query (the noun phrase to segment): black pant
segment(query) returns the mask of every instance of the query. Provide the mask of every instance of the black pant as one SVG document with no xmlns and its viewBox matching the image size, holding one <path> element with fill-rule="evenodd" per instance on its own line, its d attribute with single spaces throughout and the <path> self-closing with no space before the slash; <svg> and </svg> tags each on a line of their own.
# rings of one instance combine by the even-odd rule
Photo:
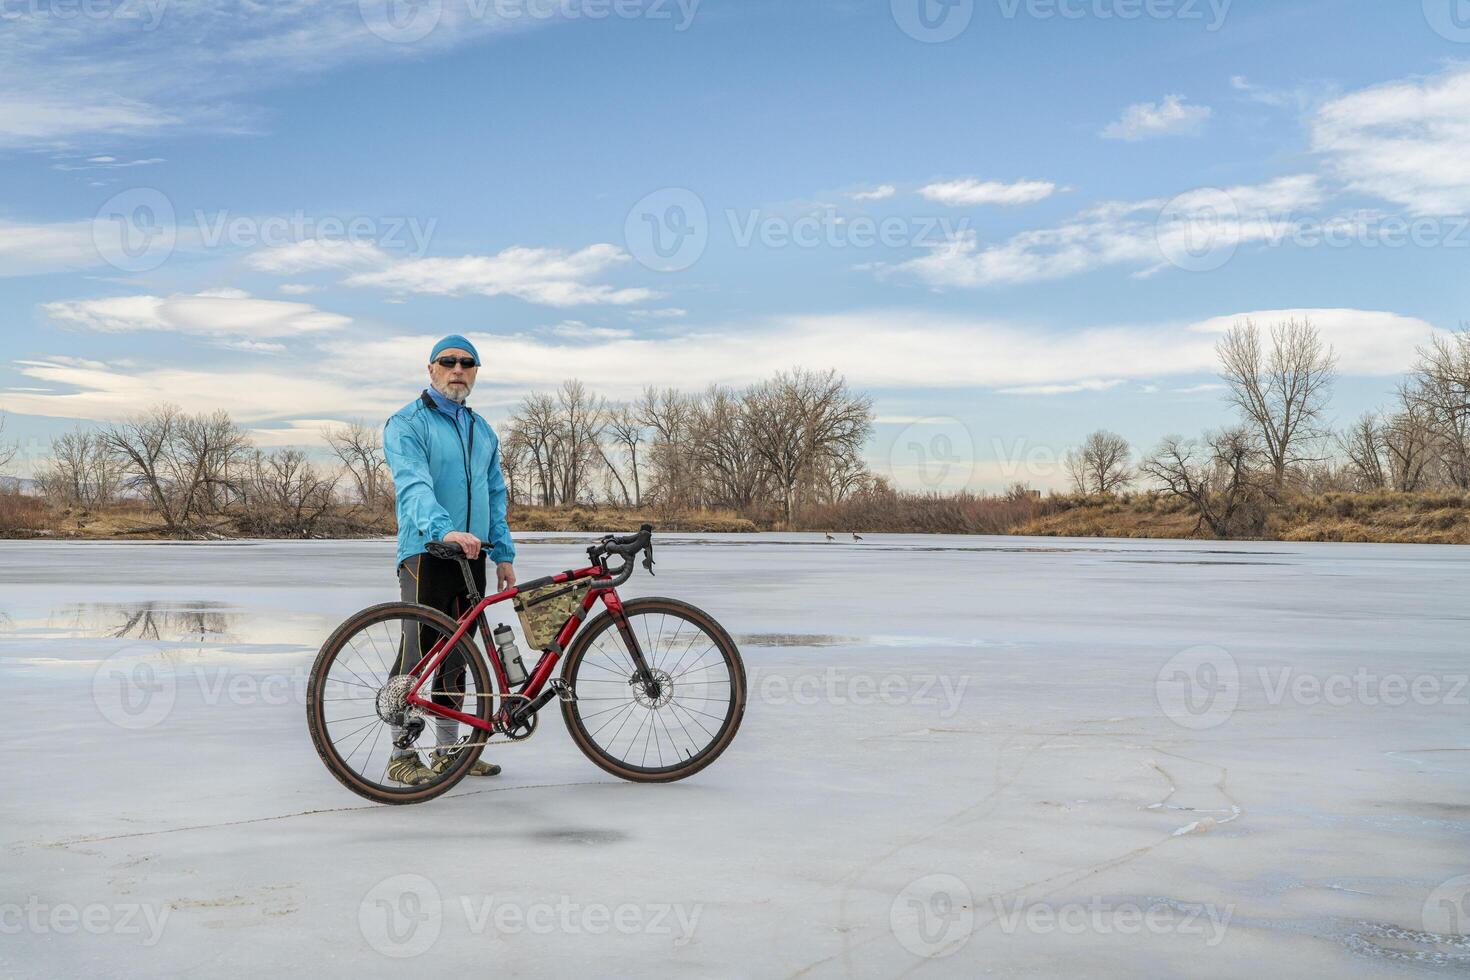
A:
<svg viewBox="0 0 1470 980">
<path fill-rule="evenodd" d="M 404 560 L 397 568 L 402 601 L 419 603 L 439 609 L 456 620 L 468 607 L 468 594 L 459 561 L 437 558 L 422 553 Z M 464 690 L 465 659 L 457 644 L 441 664 L 432 690 L 443 693 L 432 695 L 433 702 L 459 710 Z M 426 651 L 445 636 L 437 629 L 425 626 L 405 633 L 395 674 L 403 674 L 412 669 Z M 483 553 L 470 563 L 477 589 L 483 596 L 486 585 L 486 559 Z M 468 636 L 474 634 L 477 626 L 471 625 Z"/>
</svg>

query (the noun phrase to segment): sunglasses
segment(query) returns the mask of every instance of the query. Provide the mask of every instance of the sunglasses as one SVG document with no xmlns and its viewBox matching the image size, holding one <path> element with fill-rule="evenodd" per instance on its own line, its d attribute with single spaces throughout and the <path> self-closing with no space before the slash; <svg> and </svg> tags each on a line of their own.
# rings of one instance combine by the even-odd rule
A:
<svg viewBox="0 0 1470 980">
<path fill-rule="evenodd" d="M 435 363 L 444 368 L 452 368 L 457 365 L 465 369 L 473 368 L 478 366 L 477 362 L 474 358 L 446 356 L 437 358 Z"/>
</svg>

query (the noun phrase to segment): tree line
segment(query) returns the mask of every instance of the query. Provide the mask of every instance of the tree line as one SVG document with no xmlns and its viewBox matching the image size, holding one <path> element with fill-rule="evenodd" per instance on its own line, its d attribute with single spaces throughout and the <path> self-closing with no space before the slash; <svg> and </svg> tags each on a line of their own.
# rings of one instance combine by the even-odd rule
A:
<svg viewBox="0 0 1470 980">
<path fill-rule="evenodd" d="M 530 394 L 511 417 L 501 440 L 502 462 L 512 500 L 529 504 L 565 505 L 603 501 L 634 508 L 648 507 L 667 512 L 724 508 L 749 516 L 774 516 L 789 525 L 805 506 L 841 500 L 877 479 L 863 463 L 862 450 L 874 427 L 871 398 L 852 392 L 837 373 L 795 369 L 741 389 L 713 385 L 698 393 L 648 387 L 631 403 L 613 404 L 590 393 L 580 381 L 566 381 L 556 392 Z"/>
<path fill-rule="evenodd" d="M 607 503 L 668 513 L 720 508 L 790 523 L 808 504 L 836 502 L 876 480 L 860 457 L 874 425 L 870 398 L 852 392 L 837 373 L 795 369 L 741 389 L 713 385 L 700 393 L 650 387 L 631 402 L 616 403 L 592 394 L 580 380 L 568 380 L 556 392 L 528 394 L 501 430 L 502 465 L 511 504 L 559 506 Z M 325 431 L 331 461 L 318 463 L 297 447 L 263 451 L 225 411 L 194 413 L 163 403 L 122 422 L 69 432 L 53 440 L 49 457 L 34 477 L 40 495 L 61 506 L 95 509 L 123 502 L 144 505 L 157 524 L 135 529 L 182 536 L 238 534 L 278 537 L 307 537 L 391 531 L 394 495 L 379 426 L 354 421 Z"/>
<path fill-rule="evenodd" d="M 173 404 L 160 404 L 120 423 L 69 432 L 52 441 L 50 457 L 34 476 L 37 489 L 47 500 L 62 506 L 96 509 L 126 501 L 142 504 L 158 523 L 135 530 L 187 536 L 233 533 L 272 537 L 303 537 L 381 531 L 393 501 L 378 432 L 356 422 L 329 429 L 325 438 L 338 465 L 331 467 L 316 464 L 298 447 L 265 451 L 253 445 L 249 436 L 225 411 L 190 413 Z"/>
<path fill-rule="evenodd" d="M 1138 485 L 1187 501 L 1198 515 L 1197 528 L 1221 537 L 1260 535 L 1269 506 L 1292 492 L 1470 490 L 1470 329 L 1435 338 L 1417 350 L 1416 363 L 1396 388 L 1390 407 L 1367 413 L 1337 432 L 1326 419 L 1337 368 L 1336 354 L 1309 320 L 1285 320 L 1263 330 L 1249 319 L 1229 330 L 1216 347 L 1226 399 L 1237 415 L 1234 423 L 1191 439 L 1172 434 L 1136 460 L 1125 438 L 1104 429 L 1092 433 L 1063 459 L 1074 493 L 1111 496 Z"/>
<path fill-rule="evenodd" d="M 613 403 L 573 378 L 554 391 L 528 394 L 499 428 L 503 470 L 512 506 L 583 506 L 603 503 L 652 512 L 665 519 L 688 511 L 726 510 L 769 527 L 854 527 L 868 516 L 882 524 L 910 510 L 935 530 L 973 526 L 982 510 L 990 523 L 1023 518 L 1035 499 L 1023 486 L 1011 487 L 1000 508 L 973 494 L 957 494 L 950 507 L 931 495 L 901 493 L 865 466 L 861 453 L 873 430 L 872 402 L 834 373 L 794 369 L 742 388 L 713 385 L 696 392 L 650 386 L 633 399 Z M 1221 537 L 1260 536 L 1270 507 L 1292 494 L 1340 491 L 1470 490 L 1470 329 L 1430 340 L 1394 391 L 1391 404 L 1334 431 L 1327 417 L 1337 373 L 1337 356 L 1310 321 L 1286 320 L 1263 329 L 1249 320 L 1235 326 L 1217 344 L 1220 377 L 1234 420 L 1191 439 L 1172 434 L 1139 456 L 1124 438 L 1105 429 L 1094 432 L 1062 458 L 1075 495 L 1114 496 L 1136 488 L 1184 501 L 1199 518 L 1195 529 Z M 55 504 L 95 509 L 122 501 L 145 507 L 157 523 L 137 530 L 188 536 L 234 533 L 286 538 L 391 532 L 394 494 L 377 424 L 345 423 L 325 432 L 330 457 L 316 460 L 298 448 L 261 450 L 226 412 L 190 413 L 165 403 L 122 422 L 77 430 L 53 440 L 50 457 L 34 478 L 41 493 Z M 0 444 L 0 466 L 14 456 L 14 447 Z"/>
</svg>

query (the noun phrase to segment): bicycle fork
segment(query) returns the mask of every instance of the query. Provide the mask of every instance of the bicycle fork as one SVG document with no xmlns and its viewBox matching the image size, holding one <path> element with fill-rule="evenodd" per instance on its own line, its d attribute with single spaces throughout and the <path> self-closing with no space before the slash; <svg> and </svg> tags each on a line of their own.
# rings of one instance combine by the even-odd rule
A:
<svg viewBox="0 0 1470 980">
<path fill-rule="evenodd" d="M 657 701 L 661 693 L 661 683 L 651 668 L 624 612 L 622 604 L 616 593 L 610 593 L 604 597 L 604 601 L 626 646 L 631 658 L 635 673 L 629 678 L 629 687 L 641 684 L 646 695 L 652 700 Z"/>
</svg>

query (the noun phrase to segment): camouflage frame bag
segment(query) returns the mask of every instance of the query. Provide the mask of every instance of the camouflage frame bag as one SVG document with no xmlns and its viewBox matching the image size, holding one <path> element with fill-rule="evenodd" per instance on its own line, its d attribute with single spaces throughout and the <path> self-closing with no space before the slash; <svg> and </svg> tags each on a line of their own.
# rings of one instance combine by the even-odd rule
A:
<svg viewBox="0 0 1470 980">
<path fill-rule="evenodd" d="M 555 645 L 557 633 L 569 617 L 580 608 L 590 586 L 590 581 L 570 584 L 551 584 L 521 593 L 512 601 L 527 641 L 531 648 L 538 650 L 552 649 Z"/>
</svg>

